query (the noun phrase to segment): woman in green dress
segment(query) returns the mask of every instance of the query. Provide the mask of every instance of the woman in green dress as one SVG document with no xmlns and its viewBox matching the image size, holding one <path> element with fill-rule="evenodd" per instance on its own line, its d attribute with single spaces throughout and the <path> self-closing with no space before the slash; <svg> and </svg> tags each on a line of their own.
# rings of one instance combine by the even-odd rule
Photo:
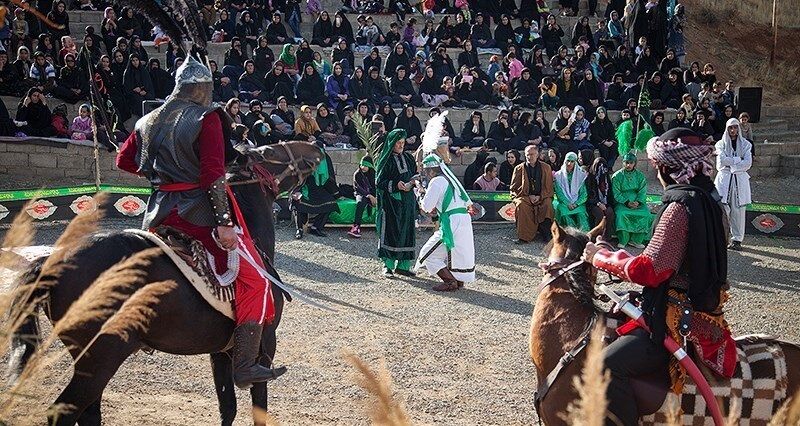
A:
<svg viewBox="0 0 800 426">
<path fill-rule="evenodd" d="M 612 189 L 615 201 L 616 229 L 620 248 L 629 245 L 638 248 L 644 248 L 644 243 L 649 239 L 652 222 L 652 215 L 646 204 L 647 181 L 645 175 L 640 171 L 636 169 L 637 157 L 632 151 L 624 156 L 622 169 L 612 175 Z"/>
<path fill-rule="evenodd" d="M 395 274 L 406 276 L 415 275 L 410 271 L 415 255 L 415 222 L 417 207 L 413 190 L 417 164 L 411 154 L 404 152 L 406 136 L 405 130 L 395 129 L 388 133 L 376 165 L 376 182 L 378 205 L 378 213 L 376 224 L 379 237 L 379 246 L 378 255 L 384 263 L 383 275 L 389 279 Z"/>
<path fill-rule="evenodd" d="M 585 183 L 588 174 L 577 165 L 577 155 L 573 152 L 568 152 L 560 169 L 554 176 L 554 187 L 555 197 L 553 201 L 556 222 L 560 225 L 566 227 L 573 227 L 585 231 L 590 230 L 586 203 L 588 196 Z"/>
</svg>

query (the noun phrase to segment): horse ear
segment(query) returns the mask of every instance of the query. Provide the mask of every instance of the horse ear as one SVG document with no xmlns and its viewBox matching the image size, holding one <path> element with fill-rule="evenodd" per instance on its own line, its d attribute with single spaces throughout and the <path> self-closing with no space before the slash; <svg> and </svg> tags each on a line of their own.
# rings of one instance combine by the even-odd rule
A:
<svg viewBox="0 0 800 426">
<path fill-rule="evenodd" d="M 561 228 L 555 220 L 553 220 L 551 225 L 551 229 L 552 237 L 554 241 L 561 241 L 563 240 L 564 232 L 563 228 Z"/>
<path fill-rule="evenodd" d="M 599 222 L 597 226 L 588 232 L 588 236 L 591 242 L 595 242 L 597 238 L 603 235 L 606 227 L 606 217 L 602 217 L 604 218 Z"/>
</svg>

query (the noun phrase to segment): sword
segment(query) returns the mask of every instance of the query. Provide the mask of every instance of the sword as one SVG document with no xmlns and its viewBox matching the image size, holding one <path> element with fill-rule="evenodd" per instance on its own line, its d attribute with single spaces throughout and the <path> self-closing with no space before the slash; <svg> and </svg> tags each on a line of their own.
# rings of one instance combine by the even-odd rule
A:
<svg viewBox="0 0 800 426">
<path fill-rule="evenodd" d="M 716 426 L 721 426 L 725 424 L 720 408 L 712 391 L 705 377 L 691 358 L 684 349 L 668 335 L 666 335 L 663 343 L 666 349 L 679 361 L 680 365 L 684 367 L 689 375 L 694 381 L 701 393 L 711 414 Z M 602 293 L 615 303 L 619 310 L 632 319 L 641 327 L 645 330 L 649 332 L 650 330 L 645 321 L 642 310 L 637 307 L 627 299 L 619 296 L 612 289 L 602 284 L 595 287 Z"/>
<path fill-rule="evenodd" d="M 244 259 L 258 271 L 261 275 L 280 288 L 292 297 L 297 299 L 310 305 L 329 312 L 339 312 L 334 308 L 332 308 L 318 302 L 303 294 L 293 287 L 283 282 L 271 274 L 259 265 L 251 255 L 238 244 L 235 252 L 240 255 L 240 259 Z"/>
</svg>

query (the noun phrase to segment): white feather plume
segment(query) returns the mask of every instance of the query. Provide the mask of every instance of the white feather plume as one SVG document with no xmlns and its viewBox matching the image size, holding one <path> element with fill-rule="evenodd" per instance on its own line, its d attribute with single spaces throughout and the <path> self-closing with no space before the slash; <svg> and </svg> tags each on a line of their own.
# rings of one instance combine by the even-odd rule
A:
<svg viewBox="0 0 800 426">
<path fill-rule="evenodd" d="M 439 140 L 442 136 L 442 131 L 443 133 L 445 118 L 449 111 L 443 111 L 442 113 L 435 115 L 428 120 L 424 131 L 422 135 L 422 143 L 423 153 L 427 155 L 437 150 Z"/>
</svg>

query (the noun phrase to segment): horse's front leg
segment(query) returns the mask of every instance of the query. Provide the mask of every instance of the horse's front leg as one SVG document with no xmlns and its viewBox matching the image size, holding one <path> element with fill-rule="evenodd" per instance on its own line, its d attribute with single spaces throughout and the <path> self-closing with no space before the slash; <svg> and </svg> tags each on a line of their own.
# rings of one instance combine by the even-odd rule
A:
<svg viewBox="0 0 800 426">
<path fill-rule="evenodd" d="M 237 410 L 237 405 L 233 377 L 232 357 L 226 352 L 212 353 L 210 356 L 215 387 L 218 400 L 221 426 L 231 426 L 236 416 Z"/>
</svg>

